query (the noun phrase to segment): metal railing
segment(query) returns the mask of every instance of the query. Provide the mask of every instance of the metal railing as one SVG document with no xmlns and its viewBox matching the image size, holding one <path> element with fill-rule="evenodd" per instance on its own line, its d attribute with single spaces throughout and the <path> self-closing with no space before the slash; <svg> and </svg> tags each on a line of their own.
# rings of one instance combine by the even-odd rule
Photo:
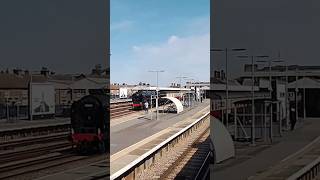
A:
<svg viewBox="0 0 320 180">
<path fill-rule="evenodd" d="M 317 158 L 317 159 L 312 162 L 295 173 L 288 178 L 286 179 L 289 180 L 312 180 L 317 179 L 320 175 L 320 157 Z"/>
<path fill-rule="evenodd" d="M 212 157 L 212 156 L 211 152 L 209 152 L 206 157 L 205 160 L 202 165 L 197 174 L 195 178 L 195 180 L 198 180 L 207 179 L 208 175 L 209 177 L 210 169 L 210 161 Z"/>
<path fill-rule="evenodd" d="M 191 134 L 193 130 L 198 128 L 205 120 L 209 120 L 210 119 L 206 117 L 209 117 L 210 113 L 209 112 L 204 115 L 191 124 L 181 130 L 161 143 L 144 154 L 132 162 L 115 173 L 111 175 L 110 179 L 113 180 L 126 178 L 124 179 L 136 179 L 136 177 L 141 170 L 142 169 L 146 169 L 147 166 L 156 161 L 159 156 L 161 157 L 163 153 L 161 152 L 164 150 L 170 148 L 174 144 L 178 143 L 178 141 L 182 138 L 187 136 Z"/>
</svg>

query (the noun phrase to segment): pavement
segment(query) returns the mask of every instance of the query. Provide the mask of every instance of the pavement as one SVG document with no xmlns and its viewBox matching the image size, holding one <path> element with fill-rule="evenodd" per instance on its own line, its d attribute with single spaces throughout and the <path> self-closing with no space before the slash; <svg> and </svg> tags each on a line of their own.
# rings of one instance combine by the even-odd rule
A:
<svg viewBox="0 0 320 180">
<path fill-rule="evenodd" d="M 111 138 L 111 165 L 110 170 L 112 174 L 116 172 L 122 168 L 138 158 L 145 153 L 158 145 L 165 140 L 181 130 L 195 121 L 204 115 L 209 112 L 209 101 L 199 104 L 195 107 L 191 109 L 186 110 L 179 114 L 169 114 L 161 115 L 158 120 L 153 119 L 152 121 L 150 118 L 150 113 L 142 118 L 135 119 L 122 124 L 120 126 L 112 127 Z"/>
<path fill-rule="evenodd" d="M 254 146 L 249 146 L 249 144 L 241 143 L 236 143 L 236 157 L 219 164 L 215 164 L 211 173 L 211 179 L 218 180 L 228 179 L 229 180 L 245 180 L 249 178 L 256 179 L 251 177 L 262 173 L 267 170 L 292 156 L 296 152 L 302 149 L 310 143 L 320 136 L 320 130 L 319 132 L 320 122 L 320 118 L 309 118 L 302 120 L 302 124 L 298 125 L 294 131 L 285 131 L 282 137 L 275 137 L 273 143 L 259 142 Z"/>
<path fill-rule="evenodd" d="M 159 117 L 156 121 L 156 114 L 149 112 L 148 114 L 140 115 L 142 114 L 134 115 L 133 114 L 133 118 L 124 117 L 125 120 L 121 123 L 117 125 L 112 119 L 111 122 L 110 147 L 110 151 L 111 155 L 131 145 L 136 143 L 165 129 L 180 121 L 189 117 L 199 111 L 204 109 L 204 108 L 209 106 L 209 100 L 207 100 L 202 103 L 198 103 L 197 105 L 192 108 L 188 108 L 179 114 L 167 113 L 159 113 Z"/>
<path fill-rule="evenodd" d="M 9 121 L 9 122 L 6 120 L 0 120 L 0 132 L 3 131 L 7 131 L 19 129 L 30 128 L 41 127 L 45 126 L 49 126 L 60 125 L 70 123 L 70 118 L 58 118 L 58 117 L 54 119 L 45 119 L 31 120 L 33 121 L 27 120 L 19 120 Z"/>
</svg>

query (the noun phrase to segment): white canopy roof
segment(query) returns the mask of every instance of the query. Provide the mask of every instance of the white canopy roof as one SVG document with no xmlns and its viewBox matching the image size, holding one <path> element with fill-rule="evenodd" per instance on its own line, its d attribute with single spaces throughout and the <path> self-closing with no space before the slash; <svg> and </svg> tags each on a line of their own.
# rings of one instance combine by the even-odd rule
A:
<svg viewBox="0 0 320 180">
<path fill-rule="evenodd" d="M 300 88 L 320 88 L 320 81 L 314 79 L 308 78 L 303 78 L 301 79 L 300 79 L 296 81 L 292 82 L 288 84 L 288 88 L 297 88 L 295 87 Z"/>
<path fill-rule="evenodd" d="M 189 91 L 192 89 L 188 88 L 177 88 L 163 87 L 159 87 L 158 89 L 161 91 L 181 91 L 179 90 L 184 91 Z M 155 90 L 158 88 L 157 87 L 151 86 L 147 87 L 143 86 L 137 86 L 132 89 L 134 90 Z"/>
<path fill-rule="evenodd" d="M 171 101 L 175 104 L 177 110 L 177 114 L 178 114 L 183 111 L 183 106 L 181 102 L 181 101 L 174 97 L 163 97 Z"/>
</svg>

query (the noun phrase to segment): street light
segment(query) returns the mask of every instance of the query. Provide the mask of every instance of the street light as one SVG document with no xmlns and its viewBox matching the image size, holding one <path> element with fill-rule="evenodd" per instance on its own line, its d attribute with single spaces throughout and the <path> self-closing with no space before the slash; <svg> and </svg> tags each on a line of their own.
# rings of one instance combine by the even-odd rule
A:
<svg viewBox="0 0 320 180">
<path fill-rule="evenodd" d="M 298 119 L 298 109 L 297 111 L 298 106 L 298 102 L 297 98 L 298 94 L 298 89 L 297 85 L 298 77 L 298 69 L 299 68 L 295 67 L 295 81 L 296 79 L 295 83 L 296 81 L 295 86 L 295 110 L 296 114 L 295 112 L 296 118 L 296 122 Z"/>
<path fill-rule="evenodd" d="M 189 103 L 188 104 L 190 108 L 191 105 L 190 92 L 189 93 L 188 99 Z M 192 81 L 194 81 L 195 80 L 191 78 L 190 79 L 186 79 L 184 80 L 189 80 L 192 85 Z M 191 85 L 190 88 L 191 89 Z M 191 91 L 191 92 L 192 92 L 193 91 Z"/>
<path fill-rule="evenodd" d="M 285 66 L 285 75 L 286 79 L 285 86 L 285 105 L 286 121 L 286 128 L 290 127 L 289 126 L 288 105 L 288 77 L 287 73 L 288 71 L 288 67 L 286 63 Z M 271 100 L 272 87 L 271 82 L 272 81 L 271 76 L 271 64 L 274 63 L 284 63 L 286 62 L 282 59 L 284 58 L 280 58 L 280 52 L 278 55 L 278 58 L 273 59 L 269 59 L 268 61 L 263 60 L 259 60 L 255 62 L 268 62 L 269 64 L 269 80 L 270 96 L 269 94 Z"/>
<path fill-rule="evenodd" d="M 158 106 L 159 94 L 158 79 L 158 75 L 160 72 L 164 72 L 164 70 L 150 70 L 152 71 L 148 71 L 151 72 L 156 73 L 157 82 L 156 95 L 157 95 L 156 98 L 156 120 L 158 120 Z"/>
<path fill-rule="evenodd" d="M 182 79 L 189 78 L 184 76 L 180 76 L 175 78 L 179 78 L 180 80 L 180 98 L 183 98 L 182 93 Z"/>
<path fill-rule="evenodd" d="M 244 56 L 237 56 L 240 58 L 247 58 L 247 59 L 251 57 L 251 63 L 252 63 L 251 67 L 252 83 L 252 124 L 251 131 L 252 145 L 255 145 L 255 102 L 254 97 L 255 99 L 254 90 L 254 58 L 266 58 L 270 56 L 262 55 L 256 56 L 250 55 L 252 56 L 246 55 Z"/>
<path fill-rule="evenodd" d="M 221 49 L 217 49 L 213 48 L 215 49 L 211 49 L 211 52 L 225 52 L 225 61 L 226 77 L 226 123 L 228 127 L 228 106 L 229 96 L 228 79 L 228 53 L 229 51 L 236 52 L 246 51 L 247 50 L 243 48 L 239 48 L 227 49 L 229 48 Z"/>
</svg>

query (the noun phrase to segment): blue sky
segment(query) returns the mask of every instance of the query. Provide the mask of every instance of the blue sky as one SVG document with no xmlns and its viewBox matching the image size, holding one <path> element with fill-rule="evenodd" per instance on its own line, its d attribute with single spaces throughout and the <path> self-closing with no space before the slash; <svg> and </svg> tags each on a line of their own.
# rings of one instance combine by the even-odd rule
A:
<svg viewBox="0 0 320 180">
<path fill-rule="evenodd" d="M 127 83 L 131 84 L 141 82 L 139 81 L 155 84 L 155 75 L 147 71 L 150 70 L 164 70 L 165 72 L 160 75 L 159 80 L 161 85 L 169 85 L 170 82 L 179 81 L 176 77 L 181 75 L 200 80 L 209 80 L 209 30 L 210 26 L 209 19 L 210 15 L 209 8 L 209 0 L 111 0 L 111 54 L 111 82 L 123 83 Z"/>
</svg>

